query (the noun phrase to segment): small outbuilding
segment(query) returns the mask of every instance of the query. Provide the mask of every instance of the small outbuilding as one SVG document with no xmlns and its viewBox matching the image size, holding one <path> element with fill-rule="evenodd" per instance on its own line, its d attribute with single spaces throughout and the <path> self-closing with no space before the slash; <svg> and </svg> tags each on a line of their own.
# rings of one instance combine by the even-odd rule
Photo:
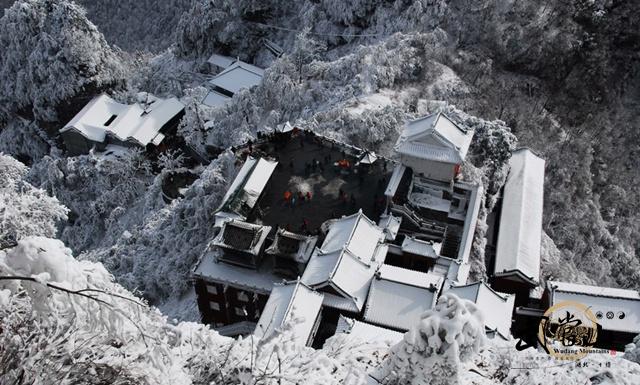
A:
<svg viewBox="0 0 640 385">
<path fill-rule="evenodd" d="M 318 240 L 318 236 L 313 236 L 294 233 L 281 228 L 278 228 L 273 242 L 269 248 L 265 250 L 266 253 L 274 256 L 274 271 L 285 276 L 296 278 L 302 275 L 307 264 L 312 254 Z"/>
<path fill-rule="evenodd" d="M 236 60 L 208 82 L 211 90 L 203 99 L 202 103 L 208 106 L 215 107 L 222 106 L 235 94 L 242 89 L 249 89 L 261 83 L 264 74 L 264 70 L 260 68 L 244 62 Z"/>
<path fill-rule="evenodd" d="M 211 245 L 219 247 L 223 250 L 219 259 L 228 263 L 234 264 L 245 267 L 256 268 L 260 263 L 265 245 L 266 238 L 271 230 L 271 226 L 265 226 L 249 223 L 234 219 L 229 219 L 223 223 L 221 230 L 211 243 Z"/>
<path fill-rule="evenodd" d="M 68 153 L 74 155 L 88 153 L 92 148 L 103 149 L 109 144 L 113 144 L 131 147 L 136 146 L 144 148 L 148 146 L 159 146 L 167 134 L 174 131 L 184 113 L 184 106 L 177 98 L 161 99 L 149 94 L 145 94 L 142 102 L 127 105 L 116 101 L 104 93 L 93 99 L 60 130 L 64 142 Z"/>
</svg>

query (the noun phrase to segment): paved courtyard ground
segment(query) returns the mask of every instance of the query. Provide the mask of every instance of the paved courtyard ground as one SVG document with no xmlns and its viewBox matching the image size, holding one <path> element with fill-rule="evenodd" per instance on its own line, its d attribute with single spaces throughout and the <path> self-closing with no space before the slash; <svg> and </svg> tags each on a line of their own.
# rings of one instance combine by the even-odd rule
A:
<svg viewBox="0 0 640 385">
<path fill-rule="evenodd" d="M 377 222 L 383 209 L 383 195 L 393 167 L 390 163 L 385 168 L 383 159 L 379 159 L 371 166 L 355 166 L 358 156 L 345 153 L 341 147 L 327 142 L 320 143 L 314 137 L 301 135 L 279 144 L 269 143 L 253 146 L 254 153 L 261 152 L 278 159 L 279 163 L 259 203 L 259 208 L 256 212 L 256 219 L 272 226 L 288 227 L 291 231 L 315 233 L 324 221 L 355 213 L 360 207 L 368 217 Z M 350 162 L 350 168 L 340 168 L 334 164 L 344 159 Z M 289 200 L 285 200 L 285 192 L 291 193 Z M 307 199 L 307 192 L 311 194 L 311 200 Z"/>
</svg>

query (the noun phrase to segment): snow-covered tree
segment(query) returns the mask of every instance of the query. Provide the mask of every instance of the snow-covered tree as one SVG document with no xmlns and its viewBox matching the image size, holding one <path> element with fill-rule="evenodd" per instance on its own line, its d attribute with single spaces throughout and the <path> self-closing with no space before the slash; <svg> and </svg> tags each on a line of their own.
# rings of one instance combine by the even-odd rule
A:
<svg viewBox="0 0 640 385">
<path fill-rule="evenodd" d="M 384 384 L 441 385 L 452 385 L 459 384 L 462 372 L 462 362 L 469 361 L 479 352 L 485 341 L 485 335 L 483 319 L 480 311 L 475 304 L 467 300 L 461 299 L 451 293 L 445 293 L 439 299 L 435 307 L 427 311 L 421 316 L 421 320 L 405 334 L 403 340 L 392 348 L 390 354 L 374 377 Z"/>
<path fill-rule="evenodd" d="M 33 186 L 24 180 L 29 170 L 26 166 L 13 158 L 0 153 L 0 202 L 0 248 L 4 248 L 12 245 L 19 240 L 27 236 L 37 235 L 51 237 L 56 235 L 60 221 L 66 220 L 68 210 L 55 198 L 48 196 L 46 192 Z"/>
<path fill-rule="evenodd" d="M 54 141 L 50 139 L 46 132 L 35 123 L 21 118 L 17 116 L 7 116 L 5 122 L 0 112 L 0 151 L 17 158 L 29 164 L 40 159 L 51 152 L 58 153 Z"/>
<path fill-rule="evenodd" d="M 191 0 L 164 0 L 160 2 L 155 0 L 104 0 L 100 1 L 88 0 L 78 0 L 87 10 L 87 15 L 105 36 L 110 43 L 114 44 L 127 51 L 134 51 L 139 50 L 153 52 L 157 52 L 167 48 L 174 42 L 173 33 L 182 14 L 189 8 Z M 133 20 L 144 20 L 144 22 L 130 22 Z"/>
<path fill-rule="evenodd" d="M 131 149 L 123 152 L 110 155 L 100 155 L 92 154 L 67 158 L 59 158 L 45 157 L 30 170 L 29 181 L 56 197 L 71 210 L 73 220 L 63 229 L 61 237 L 67 245 L 77 252 L 99 245 L 108 231 L 106 224 L 109 220 L 116 221 L 121 213 L 135 204 L 146 192 L 153 179 L 150 164 L 141 150 Z M 120 224 L 126 227 L 125 223 Z"/>
<path fill-rule="evenodd" d="M 101 265 L 85 261 L 76 261 L 60 241 L 41 237 L 28 237 L 21 240 L 15 248 L 0 252 L 0 345 L 0 383 L 28 384 L 92 383 L 187 384 L 191 383 L 182 365 L 181 357 L 172 352 L 171 342 L 180 340 L 180 331 L 166 323 L 165 319 L 156 311 L 149 309 L 143 302 L 112 282 L 112 277 Z"/>
<path fill-rule="evenodd" d="M 265 21 L 273 14 L 281 14 L 286 4 L 274 0 L 264 1 L 241 0 L 232 2 L 221 0 L 197 0 L 192 2 L 191 8 L 184 12 L 176 30 L 177 52 L 180 56 L 198 57 L 212 54 L 217 51 L 226 54 L 230 53 L 246 61 L 251 59 L 262 46 L 260 39 L 264 34 L 256 22 Z"/>
<path fill-rule="evenodd" d="M 118 56 L 109 46 L 102 35 L 86 17 L 84 10 L 69 0 L 19 0 L 11 7 L 5 10 L 4 15 L 0 20 L 0 46 L 3 52 L 0 56 L 0 103 L 5 108 L 34 116 L 39 120 L 56 121 L 58 109 L 75 96 L 94 94 L 101 90 L 121 83 L 124 77 L 123 68 Z M 73 106 L 72 110 L 77 110 L 77 106 Z"/>
</svg>

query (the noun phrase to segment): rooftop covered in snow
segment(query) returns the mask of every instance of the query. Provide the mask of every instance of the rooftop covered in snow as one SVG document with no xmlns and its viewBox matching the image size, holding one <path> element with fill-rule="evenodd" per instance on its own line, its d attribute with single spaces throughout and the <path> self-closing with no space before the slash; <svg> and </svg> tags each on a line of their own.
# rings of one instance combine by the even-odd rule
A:
<svg viewBox="0 0 640 385">
<path fill-rule="evenodd" d="M 236 58 L 218 54 L 212 54 L 207 61 L 207 62 L 211 64 L 225 69 L 227 68 L 237 60 Z"/>
<path fill-rule="evenodd" d="M 158 145 L 165 137 L 160 131 L 165 125 L 184 110 L 184 106 L 177 98 L 161 99 L 149 94 L 141 95 L 141 101 L 130 105 L 119 103 L 104 93 L 93 99 L 60 130 L 61 134 L 68 131 L 76 131 L 89 140 L 95 142 L 104 142 L 107 136 L 111 136 L 122 142 L 131 142 L 143 146 L 150 144 Z"/>
<path fill-rule="evenodd" d="M 444 278 L 441 274 L 429 273 L 424 273 L 390 265 L 381 265 L 372 283 L 364 311 L 363 319 L 368 322 L 401 331 L 406 331 L 419 321 L 422 313 L 435 305 L 440 291 L 444 282 Z"/>
<path fill-rule="evenodd" d="M 465 158 L 473 137 L 474 132 L 461 127 L 451 120 L 448 116 L 440 112 L 439 112 L 407 122 L 403 132 L 397 140 L 395 148 L 398 153 L 432 161 L 456 164 L 461 164 Z"/>
<path fill-rule="evenodd" d="M 241 251 L 250 254 L 255 255 L 259 254 L 272 227 L 249 223 L 233 219 L 224 222 L 220 231 L 210 244 L 226 249 Z"/>
<path fill-rule="evenodd" d="M 290 327 L 295 342 L 304 345 L 310 345 L 318 325 L 324 295 L 315 291 L 298 281 L 297 281 L 275 285 L 257 323 L 254 333 L 257 337 L 269 337 L 275 332 L 280 331 L 284 327 Z"/>
<path fill-rule="evenodd" d="M 223 213 L 227 215 L 220 214 L 218 217 L 236 217 L 244 219 L 250 214 L 270 179 L 279 162 L 263 158 L 256 158 L 248 156 L 245 162 L 237 174 L 234 180 L 223 198 L 223 202 L 218 210 L 219 213 Z"/>
<path fill-rule="evenodd" d="M 194 278 L 200 278 L 206 281 L 230 285 L 238 288 L 260 293 L 266 294 L 270 293 L 275 283 L 279 283 L 284 280 L 273 273 L 273 258 L 264 258 L 257 269 L 250 269 L 226 263 L 218 260 L 219 252 L 209 247 L 196 266 L 193 274 Z"/>
<path fill-rule="evenodd" d="M 237 60 L 229 64 L 225 57 L 215 57 L 216 65 L 223 67 L 228 64 L 224 70 L 209 81 L 209 85 L 213 88 L 203 101 L 203 104 L 216 107 L 222 105 L 236 93 L 242 89 L 248 89 L 261 83 L 264 74 L 264 70 L 260 68 L 244 62 Z"/>
<path fill-rule="evenodd" d="M 515 295 L 501 293 L 497 292 L 484 282 L 477 282 L 466 285 L 450 287 L 447 291 L 451 292 L 461 298 L 466 299 L 475 303 L 483 314 L 486 329 L 488 334 L 496 333 L 506 340 L 510 335 L 511 322 L 515 299 Z"/>
<path fill-rule="evenodd" d="M 378 267 L 384 260 L 388 247 L 382 243 L 384 236 L 382 231 L 361 212 L 352 215 L 332 222 L 327 235 L 321 247 L 316 249 L 310 260 L 302 277 L 302 281 L 317 290 L 325 291 L 325 305 L 356 313 L 360 311 L 364 305 L 371 281 Z"/>
<path fill-rule="evenodd" d="M 636 334 L 640 333 L 640 293 L 635 290 L 629 290 L 616 288 L 602 287 L 554 281 L 548 281 L 547 284 L 550 305 L 554 305 L 564 301 L 573 301 L 586 305 L 596 318 L 599 325 L 606 330 L 626 332 Z"/>
<path fill-rule="evenodd" d="M 265 252 L 271 254 L 290 257 L 293 260 L 298 263 L 307 263 L 319 238 L 316 236 L 310 236 L 294 233 L 281 228 L 279 228 L 275 235 L 274 241 L 271 245 Z"/>
<path fill-rule="evenodd" d="M 495 262 L 494 277 L 503 277 L 535 285 L 539 280 L 544 186 L 544 173 L 545 161 L 529 150 L 524 148 L 515 151 L 509 161 L 510 169 L 504 188 Z"/>
<path fill-rule="evenodd" d="M 393 345 L 399 342 L 403 339 L 403 334 L 386 328 L 377 326 L 364 322 L 359 321 L 348 317 L 340 316 L 335 334 L 343 334 L 348 335 L 348 338 L 358 340 L 362 342 L 370 343 L 375 342 L 388 345 Z"/>
</svg>

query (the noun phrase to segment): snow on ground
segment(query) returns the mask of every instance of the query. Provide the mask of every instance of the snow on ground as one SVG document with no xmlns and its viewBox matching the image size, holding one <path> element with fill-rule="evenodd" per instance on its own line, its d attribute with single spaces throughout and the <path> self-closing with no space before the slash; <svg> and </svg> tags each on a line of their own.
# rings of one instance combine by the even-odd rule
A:
<svg viewBox="0 0 640 385">
<path fill-rule="evenodd" d="M 159 305 L 158 309 L 170 319 L 179 321 L 180 322 L 184 321 L 189 322 L 200 322 L 200 316 L 196 300 L 196 295 L 194 290 L 190 290 L 179 297 L 171 297 L 166 301 Z"/>
<path fill-rule="evenodd" d="M 380 89 L 379 92 L 359 97 L 353 102 L 353 104 L 346 107 L 346 110 L 351 113 L 357 115 L 362 113 L 368 110 L 381 109 L 385 107 L 393 104 L 393 99 L 396 94 L 397 93 L 393 91 L 388 89 Z"/>
</svg>

